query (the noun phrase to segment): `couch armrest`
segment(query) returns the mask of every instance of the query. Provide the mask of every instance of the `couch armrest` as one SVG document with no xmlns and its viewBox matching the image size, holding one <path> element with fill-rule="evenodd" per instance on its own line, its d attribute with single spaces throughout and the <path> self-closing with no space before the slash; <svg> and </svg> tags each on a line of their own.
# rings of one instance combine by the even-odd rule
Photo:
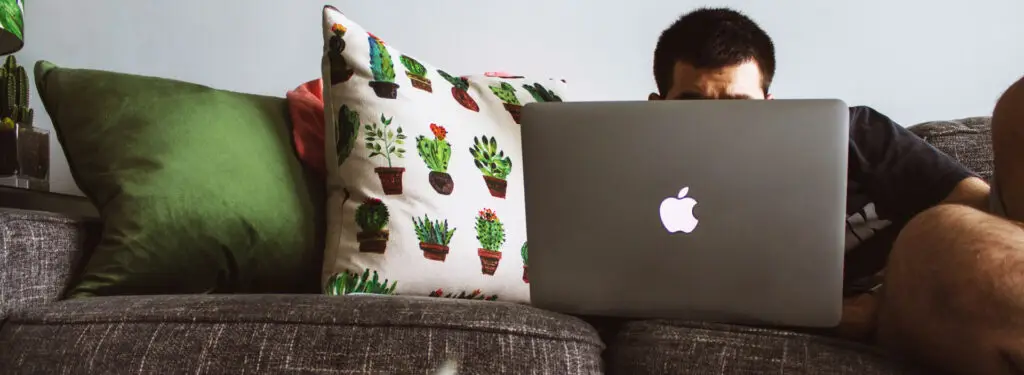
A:
<svg viewBox="0 0 1024 375">
<path fill-rule="evenodd" d="M 32 211 L 2 210 L 0 214 L 0 322 L 15 309 L 53 302 L 61 299 L 73 276 L 80 269 L 80 262 L 94 245 L 100 225 L 99 220 Z"/>
</svg>

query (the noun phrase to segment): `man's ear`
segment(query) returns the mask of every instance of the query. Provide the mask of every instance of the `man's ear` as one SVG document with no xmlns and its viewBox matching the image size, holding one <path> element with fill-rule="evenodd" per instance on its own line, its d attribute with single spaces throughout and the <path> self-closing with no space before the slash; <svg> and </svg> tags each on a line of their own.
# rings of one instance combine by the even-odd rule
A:
<svg viewBox="0 0 1024 375">
<path fill-rule="evenodd" d="M 774 96 L 773 95 L 769 93 L 768 95 L 767 93 L 765 99 L 768 100 L 773 100 L 774 98 Z"/>
<path fill-rule="evenodd" d="M 648 100 L 653 101 L 658 100 L 662 100 L 661 96 L 658 94 L 654 93 L 650 93 L 648 97 Z"/>
</svg>

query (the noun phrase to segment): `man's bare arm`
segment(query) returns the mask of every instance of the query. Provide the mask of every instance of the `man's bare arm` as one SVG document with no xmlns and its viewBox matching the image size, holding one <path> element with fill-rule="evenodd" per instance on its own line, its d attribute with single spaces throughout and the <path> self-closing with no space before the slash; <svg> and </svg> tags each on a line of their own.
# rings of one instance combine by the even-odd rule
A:
<svg viewBox="0 0 1024 375">
<path fill-rule="evenodd" d="M 952 191 L 941 203 L 944 204 L 956 204 L 963 205 L 987 212 L 989 208 L 989 202 L 990 186 L 984 181 L 976 177 L 968 177 L 958 183 Z"/>
</svg>

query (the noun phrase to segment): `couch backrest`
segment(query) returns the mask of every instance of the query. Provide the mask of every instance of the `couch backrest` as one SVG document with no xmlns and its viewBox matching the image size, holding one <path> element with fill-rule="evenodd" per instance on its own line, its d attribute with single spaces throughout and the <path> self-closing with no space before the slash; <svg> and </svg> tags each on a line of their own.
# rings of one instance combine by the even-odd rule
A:
<svg viewBox="0 0 1024 375">
<path fill-rule="evenodd" d="M 991 133 L 990 129 L 991 117 L 972 117 L 957 120 L 926 122 L 907 128 L 940 150 L 957 160 L 964 166 L 978 174 L 987 181 L 991 179 L 993 168 L 993 155 L 991 145 Z"/>
</svg>

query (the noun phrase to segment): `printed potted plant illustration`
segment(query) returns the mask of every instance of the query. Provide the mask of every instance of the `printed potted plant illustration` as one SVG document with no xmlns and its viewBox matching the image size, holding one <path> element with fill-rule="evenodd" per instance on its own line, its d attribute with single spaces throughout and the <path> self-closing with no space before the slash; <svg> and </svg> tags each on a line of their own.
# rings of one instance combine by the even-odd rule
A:
<svg viewBox="0 0 1024 375">
<path fill-rule="evenodd" d="M 477 289 L 472 292 L 467 294 L 464 290 L 458 294 L 450 293 L 444 293 L 443 289 L 438 289 L 429 293 L 429 297 L 438 297 L 456 299 L 475 300 L 496 301 L 499 297 L 496 295 L 491 295 L 489 296 L 482 294 L 481 290 Z"/>
<path fill-rule="evenodd" d="M 344 271 L 333 275 L 329 279 L 325 287 L 325 294 L 329 295 L 338 296 L 354 293 L 363 293 L 387 295 L 393 295 L 397 286 L 397 281 L 390 282 L 386 279 L 380 280 L 378 273 L 367 268 L 361 275 Z"/>
<path fill-rule="evenodd" d="M 522 105 L 517 98 L 515 88 L 507 82 L 503 82 L 497 86 L 489 86 L 490 90 L 502 101 L 505 108 L 511 115 L 516 124 L 520 123 Z"/>
<path fill-rule="evenodd" d="M 478 250 L 478 256 L 480 257 L 482 268 L 482 273 L 488 275 L 494 275 L 502 256 L 501 247 L 505 241 L 505 233 L 503 225 L 493 210 L 489 209 L 484 209 L 478 213 L 476 220 L 475 229 L 477 233 L 477 238 L 481 246 Z"/>
<path fill-rule="evenodd" d="M 359 251 L 362 252 L 383 254 L 386 250 L 389 237 L 389 232 L 386 228 L 389 222 L 390 217 L 388 208 L 380 199 L 372 198 L 368 198 L 358 207 L 355 213 L 355 220 L 361 231 L 357 233 L 357 240 L 360 244 Z"/>
<path fill-rule="evenodd" d="M 395 73 L 392 58 L 383 41 L 370 34 L 368 37 L 370 48 L 370 63 L 373 80 L 368 83 L 374 90 L 376 95 L 381 98 L 392 99 L 396 99 L 399 85 L 395 83 Z"/>
<path fill-rule="evenodd" d="M 391 126 L 393 118 L 387 118 L 381 113 L 380 125 L 373 123 L 364 125 L 365 134 L 365 147 L 370 150 L 369 158 L 378 157 L 384 158 L 387 163 L 387 167 L 376 167 L 374 170 L 378 175 L 382 185 L 383 192 L 387 195 L 393 195 L 402 194 L 403 188 L 403 179 L 404 167 L 394 167 L 392 158 L 404 158 L 405 152 L 404 146 L 406 137 L 400 125 L 392 131 Z"/>
<path fill-rule="evenodd" d="M 525 283 L 529 283 L 528 270 L 528 247 L 527 242 L 524 242 L 521 249 L 521 254 L 523 262 L 523 273 L 522 278 Z"/>
<path fill-rule="evenodd" d="M 455 77 L 441 70 L 437 70 L 438 74 L 442 76 L 446 80 L 453 85 L 451 92 L 453 97 L 459 104 L 468 109 L 475 112 L 479 112 L 479 107 L 475 100 L 468 94 L 469 85 L 468 81 L 462 77 Z"/>
<path fill-rule="evenodd" d="M 348 81 L 353 76 L 354 71 L 347 63 L 342 54 L 346 47 L 346 43 L 343 38 L 348 29 L 340 24 L 334 24 L 331 29 L 333 35 L 329 38 L 328 50 L 327 54 L 329 61 L 330 84 L 334 85 Z"/>
<path fill-rule="evenodd" d="M 472 155 L 476 166 L 483 174 L 484 180 L 492 196 L 499 198 L 505 198 L 507 186 L 507 176 L 511 173 L 512 163 L 510 158 L 497 148 L 496 138 L 484 136 L 480 137 L 474 137 L 474 145 L 469 149 Z"/>
<path fill-rule="evenodd" d="M 447 132 L 445 128 L 432 123 L 430 127 L 435 139 L 429 139 L 421 135 L 416 138 L 417 149 L 419 156 L 423 159 L 427 166 L 431 171 L 428 175 L 428 181 L 437 193 L 444 195 L 448 195 L 452 193 L 454 186 L 453 180 L 447 172 L 451 155 L 451 144 L 446 140 Z"/>
<path fill-rule="evenodd" d="M 539 83 L 535 83 L 532 85 L 523 85 L 522 87 L 529 92 L 536 102 L 562 102 L 562 99 L 552 91 L 543 86 Z"/>
<path fill-rule="evenodd" d="M 422 218 L 412 217 L 416 234 L 420 242 L 419 246 L 423 252 L 426 259 L 434 260 L 444 262 L 449 251 L 449 244 L 456 229 L 454 228 L 449 229 L 447 220 L 443 221 L 437 220 L 432 220 L 426 215 Z"/>
<path fill-rule="evenodd" d="M 355 143 L 358 137 L 358 133 L 360 126 L 360 120 L 359 113 L 351 109 L 346 105 L 342 105 L 337 117 L 335 127 L 337 165 L 342 165 L 355 147 Z M 348 201 L 351 195 L 347 188 L 343 188 L 344 195 L 342 206 Z"/>
<path fill-rule="evenodd" d="M 413 58 L 404 55 L 400 56 L 400 61 L 406 69 L 406 74 L 412 83 L 413 87 L 428 92 L 432 92 L 432 82 L 426 77 L 427 69 L 422 64 Z"/>
</svg>

